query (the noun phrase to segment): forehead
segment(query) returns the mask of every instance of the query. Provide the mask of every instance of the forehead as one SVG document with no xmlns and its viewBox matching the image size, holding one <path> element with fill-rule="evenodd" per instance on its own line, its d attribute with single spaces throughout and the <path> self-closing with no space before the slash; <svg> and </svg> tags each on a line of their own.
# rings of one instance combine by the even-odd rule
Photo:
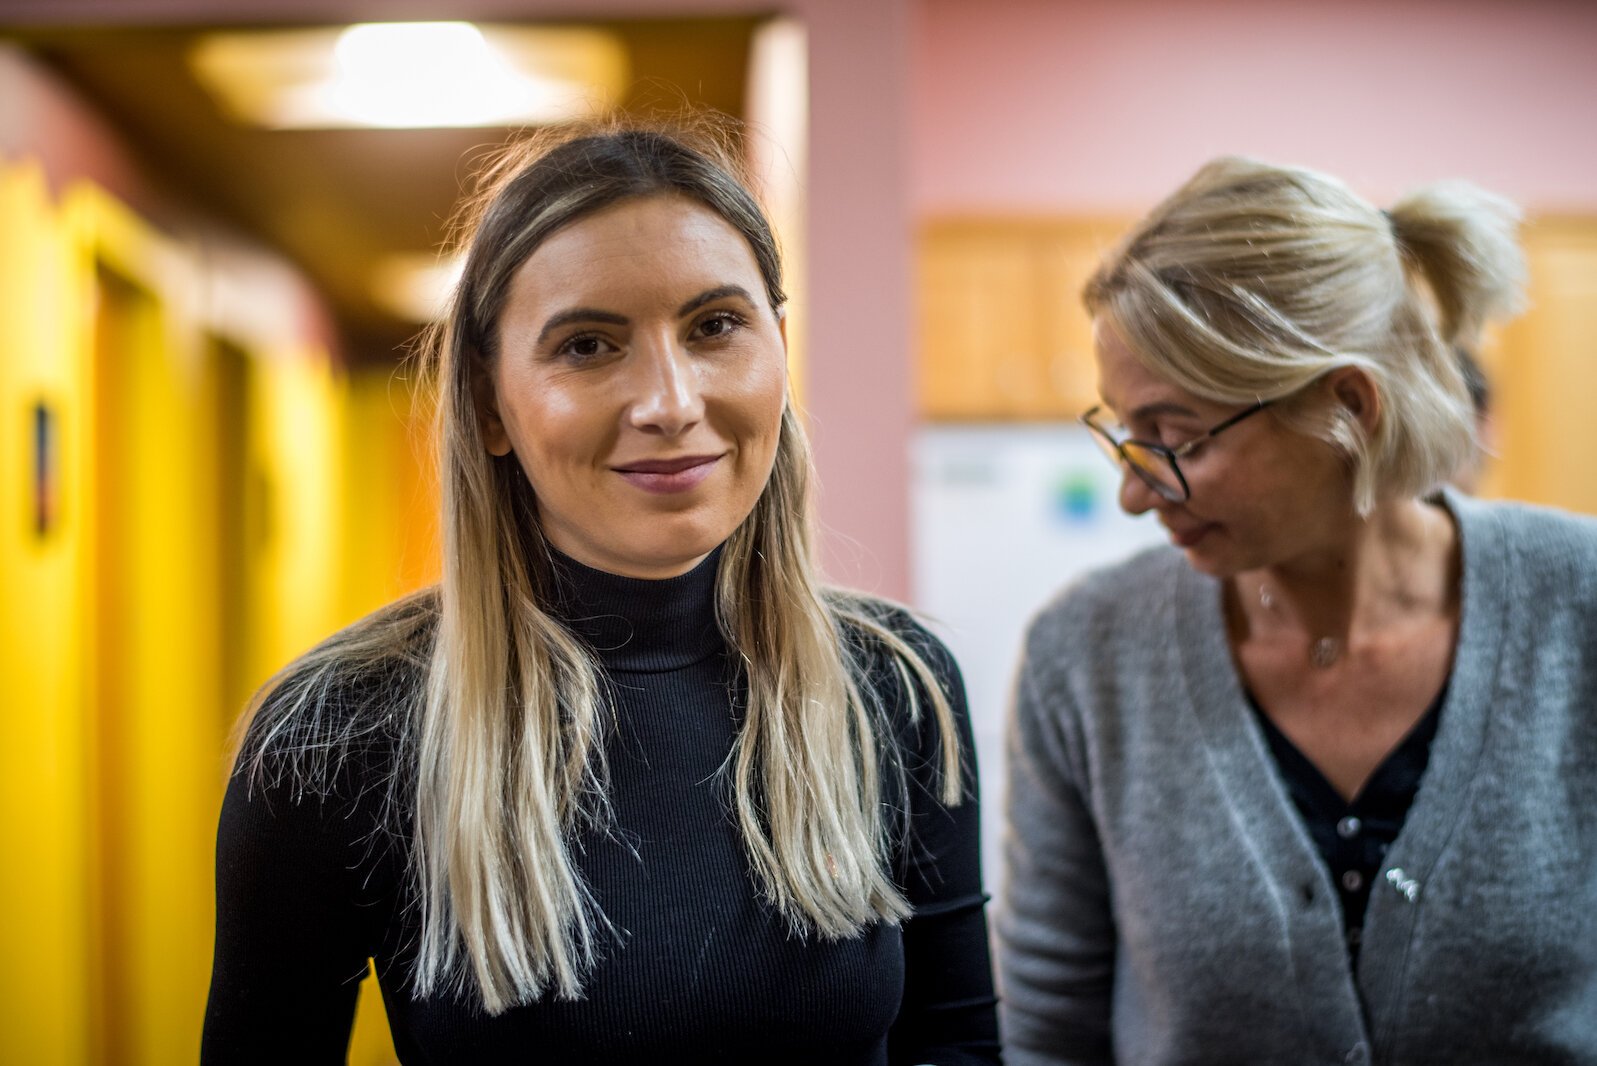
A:
<svg viewBox="0 0 1597 1066">
<path fill-rule="evenodd" d="M 1167 380 L 1148 367 L 1126 343 L 1111 319 L 1100 314 L 1093 321 L 1094 354 L 1098 372 L 1098 390 L 1103 402 L 1123 419 L 1140 410 L 1154 407 L 1167 412 L 1204 412 L 1214 405 Z"/>
<path fill-rule="evenodd" d="M 737 282 L 756 294 L 764 290 L 757 261 L 746 237 L 717 213 L 696 200 L 675 193 L 624 200 L 571 222 L 546 238 L 519 267 L 511 282 L 512 300 L 538 296 L 564 301 L 583 293 L 615 299 L 670 290 L 701 289 Z"/>
</svg>

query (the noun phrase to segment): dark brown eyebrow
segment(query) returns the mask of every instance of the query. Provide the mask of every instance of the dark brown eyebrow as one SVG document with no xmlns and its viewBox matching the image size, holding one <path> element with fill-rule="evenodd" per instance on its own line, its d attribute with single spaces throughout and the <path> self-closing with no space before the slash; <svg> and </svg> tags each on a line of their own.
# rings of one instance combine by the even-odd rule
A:
<svg viewBox="0 0 1597 1066">
<path fill-rule="evenodd" d="M 548 319 L 537 338 L 537 343 L 540 347 L 553 332 L 565 326 L 578 323 L 593 322 L 622 326 L 630 325 L 630 320 L 622 315 L 592 308 L 574 308 L 557 313 Z"/>
<path fill-rule="evenodd" d="M 730 297 L 740 298 L 753 306 L 755 302 L 746 289 L 736 285 L 725 285 L 703 292 L 689 300 L 678 309 L 677 316 L 684 317 L 700 307 L 719 299 Z"/>
<path fill-rule="evenodd" d="M 552 333 L 567 325 L 590 322 L 621 326 L 629 326 L 630 320 L 626 316 L 593 308 L 578 307 L 559 312 L 548 319 L 538 335 L 537 344 L 541 347 Z M 756 302 L 745 288 L 737 285 L 725 285 L 700 293 L 683 304 L 677 311 L 677 317 L 685 317 L 700 307 L 720 299 L 731 297 L 739 298 L 752 305 Z"/>
</svg>

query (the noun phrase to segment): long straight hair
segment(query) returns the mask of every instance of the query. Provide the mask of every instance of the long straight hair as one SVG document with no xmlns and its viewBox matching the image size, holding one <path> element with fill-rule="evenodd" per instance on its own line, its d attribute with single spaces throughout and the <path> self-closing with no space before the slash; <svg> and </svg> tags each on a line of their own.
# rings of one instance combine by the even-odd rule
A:
<svg viewBox="0 0 1597 1066">
<path fill-rule="evenodd" d="M 479 391 L 497 356 L 497 325 L 512 274 L 554 231 L 626 199 L 668 194 L 691 196 L 743 233 L 755 255 L 773 310 L 784 304 L 779 254 L 769 224 L 714 133 L 627 127 L 559 134 L 523 142 L 488 167 L 458 231 L 466 262 L 448 314 L 422 345 L 427 388 L 436 393 L 444 552 L 440 588 L 402 600 L 330 639 L 284 671 L 259 697 L 243 749 L 255 773 L 316 788 L 359 736 L 385 728 L 402 742 L 389 793 L 411 816 L 408 856 L 421 930 L 412 977 L 417 994 L 474 992 L 489 1014 L 544 997 L 576 998 L 603 951 L 607 924 L 572 855 L 573 835 L 608 824 L 604 747 L 605 677 L 589 648 L 549 611 L 555 577 L 531 487 L 515 458 L 489 455 L 480 418 Z M 889 712 L 895 713 L 937 731 L 942 802 L 957 805 L 964 791 L 958 733 L 949 700 L 927 659 L 889 624 L 882 602 L 822 586 L 815 568 L 810 520 L 811 459 L 801 423 L 784 410 L 773 470 L 753 510 L 733 532 L 718 561 L 717 620 L 747 687 L 746 709 L 726 766 L 735 816 L 757 885 L 795 934 L 839 939 L 910 913 L 889 869 L 898 827 L 883 800 L 906 789 Z M 337 715 L 329 707 L 361 677 L 382 676 L 395 711 Z"/>
</svg>

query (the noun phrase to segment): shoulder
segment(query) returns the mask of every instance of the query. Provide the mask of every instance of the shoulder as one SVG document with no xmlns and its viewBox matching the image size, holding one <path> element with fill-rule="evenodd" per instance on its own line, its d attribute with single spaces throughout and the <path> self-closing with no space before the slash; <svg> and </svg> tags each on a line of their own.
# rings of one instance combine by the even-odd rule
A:
<svg viewBox="0 0 1597 1066">
<path fill-rule="evenodd" d="M 942 640 L 906 606 L 886 599 L 848 590 L 827 589 L 825 599 L 850 658 L 874 675 L 881 677 L 893 674 L 904 661 L 906 652 L 913 654 L 931 673 L 946 692 L 960 689 L 962 684 L 956 660 Z"/>
<path fill-rule="evenodd" d="M 363 775 L 385 773 L 408 741 L 417 703 L 424 693 L 438 611 L 437 593 L 430 588 L 390 604 L 325 639 L 276 674 L 257 695 L 247 719 L 234 772 L 257 787 L 327 794 L 360 787 Z"/>
<path fill-rule="evenodd" d="M 1033 617 L 1025 635 L 1023 664 L 1028 673 L 1049 673 L 1087 662 L 1107 662 L 1146 646 L 1172 624 L 1175 598 L 1190 591 L 1191 584 L 1200 578 L 1190 570 L 1179 552 L 1168 546 L 1157 546 L 1142 551 L 1121 562 L 1093 570 L 1065 587 Z"/>
<path fill-rule="evenodd" d="M 895 602 L 850 591 L 831 589 L 825 594 L 844 645 L 844 658 L 863 697 L 881 716 L 882 727 L 892 734 L 900 751 L 919 753 L 912 758 L 917 765 L 934 766 L 947 745 L 954 751 L 970 746 L 971 725 L 963 680 L 957 661 L 945 644 L 908 608 Z"/>
<path fill-rule="evenodd" d="M 1448 493 L 1445 502 L 1457 517 L 1465 548 L 1467 563 L 1498 572 L 1511 579 L 1520 592 L 1564 600 L 1597 597 L 1597 518 L 1533 504 L 1483 501 Z"/>
</svg>

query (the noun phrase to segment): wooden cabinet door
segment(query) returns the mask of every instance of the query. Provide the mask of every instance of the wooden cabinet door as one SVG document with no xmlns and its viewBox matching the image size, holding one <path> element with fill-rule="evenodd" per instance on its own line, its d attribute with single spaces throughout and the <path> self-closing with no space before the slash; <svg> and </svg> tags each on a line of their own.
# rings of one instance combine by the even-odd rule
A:
<svg viewBox="0 0 1597 1066">
<path fill-rule="evenodd" d="M 919 408 L 924 417 L 941 420 L 985 420 L 1017 417 L 1040 387 L 1038 357 L 1041 343 L 1036 259 L 1031 236 L 1013 227 L 957 224 L 933 226 L 922 238 L 919 267 Z"/>
<path fill-rule="evenodd" d="M 1498 456 L 1487 463 L 1483 494 L 1526 500 L 1597 514 L 1597 218 L 1545 217 L 1533 220 L 1524 230 L 1529 273 L 1529 311 L 1502 331 L 1495 344 L 1486 346 L 1483 360 L 1494 389 L 1493 419 Z"/>
<path fill-rule="evenodd" d="M 1098 402 L 1096 365 L 1093 357 L 1092 322 L 1081 300 L 1082 289 L 1105 255 L 1130 225 L 1130 220 L 1108 219 L 1060 220 L 1049 227 L 1041 252 L 1044 292 L 1042 307 L 1043 352 L 1054 406 L 1051 416 L 1073 419 Z"/>
<path fill-rule="evenodd" d="M 924 419 L 960 421 L 1055 421 L 1072 419 L 1096 400 L 1096 373 L 1092 358 L 1091 323 L 1079 299 L 1082 286 L 1125 224 L 1119 220 L 1019 220 L 953 219 L 932 222 L 921 233 L 917 295 L 919 304 L 919 410 Z"/>
</svg>

